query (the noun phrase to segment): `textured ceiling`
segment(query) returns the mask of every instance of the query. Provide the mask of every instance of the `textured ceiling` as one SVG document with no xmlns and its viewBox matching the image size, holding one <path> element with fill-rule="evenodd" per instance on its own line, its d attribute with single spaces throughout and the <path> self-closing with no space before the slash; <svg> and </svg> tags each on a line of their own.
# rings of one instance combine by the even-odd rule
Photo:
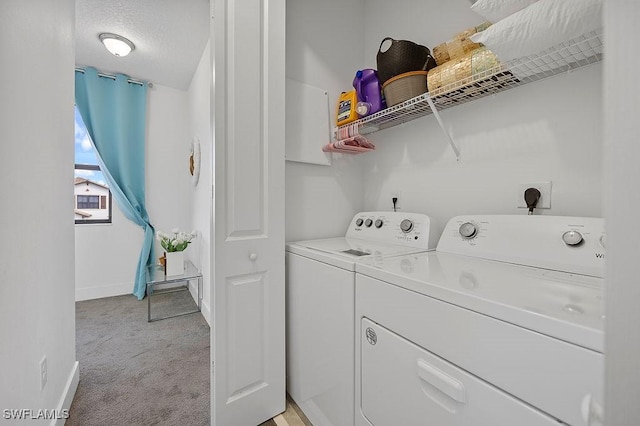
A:
<svg viewBox="0 0 640 426">
<path fill-rule="evenodd" d="M 103 72 L 112 73 L 122 73 L 134 78 L 144 80 L 174 88 L 184 90 L 188 88 L 209 37 L 209 0 L 76 0 L 76 66 L 92 66 Z M 134 42 L 135 49 L 130 55 L 120 58 L 111 55 L 100 42 L 98 35 L 104 32 L 116 33 Z"/>
</svg>

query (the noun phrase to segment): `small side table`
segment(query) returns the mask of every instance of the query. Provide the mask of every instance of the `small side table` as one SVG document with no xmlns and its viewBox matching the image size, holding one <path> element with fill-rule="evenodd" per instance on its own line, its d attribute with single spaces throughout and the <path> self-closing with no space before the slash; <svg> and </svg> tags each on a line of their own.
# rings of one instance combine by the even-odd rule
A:
<svg viewBox="0 0 640 426">
<path fill-rule="evenodd" d="M 159 265 L 151 265 L 147 268 L 146 277 L 146 286 L 148 302 L 148 322 L 199 312 L 201 311 L 202 293 L 202 273 L 195 267 L 191 261 L 185 259 L 185 271 L 183 275 L 166 276 L 163 267 Z M 197 280 L 197 309 L 166 316 L 159 318 L 152 318 L 151 300 L 153 296 L 168 293 L 182 291 L 189 291 L 189 282 L 192 280 Z"/>
</svg>

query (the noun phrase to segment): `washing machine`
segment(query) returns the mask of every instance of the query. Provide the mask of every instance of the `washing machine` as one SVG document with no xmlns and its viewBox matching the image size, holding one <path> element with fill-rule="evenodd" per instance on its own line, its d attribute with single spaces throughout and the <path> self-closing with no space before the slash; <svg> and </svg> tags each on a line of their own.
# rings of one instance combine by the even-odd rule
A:
<svg viewBox="0 0 640 426">
<path fill-rule="evenodd" d="M 448 222 L 434 252 L 373 260 L 356 264 L 356 426 L 424 425 L 447 426 L 513 426 L 602 425 L 604 363 L 603 358 L 604 325 L 603 298 L 606 235 L 602 218 L 538 216 L 458 216 Z"/>
<path fill-rule="evenodd" d="M 355 278 L 355 265 L 365 259 L 381 259 L 399 255 L 423 252 L 435 248 L 438 236 L 432 233 L 432 220 L 424 214 L 397 212 L 362 212 L 354 215 L 344 237 L 294 242 L 286 245 L 286 291 L 287 391 L 314 426 L 349 426 L 354 424 Z"/>
</svg>

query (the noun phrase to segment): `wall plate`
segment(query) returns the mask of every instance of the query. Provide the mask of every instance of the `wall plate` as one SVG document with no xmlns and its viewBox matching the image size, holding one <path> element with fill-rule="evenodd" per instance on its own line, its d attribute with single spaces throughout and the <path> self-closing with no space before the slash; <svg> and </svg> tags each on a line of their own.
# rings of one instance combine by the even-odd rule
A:
<svg viewBox="0 0 640 426">
<path fill-rule="evenodd" d="M 535 188 L 539 190 L 541 194 L 540 198 L 536 207 L 536 209 L 551 209 L 551 195 L 552 181 L 547 182 L 529 183 L 523 183 L 518 185 L 517 190 L 517 208 L 528 208 L 524 199 L 524 195 L 525 191 L 529 188 Z"/>
</svg>

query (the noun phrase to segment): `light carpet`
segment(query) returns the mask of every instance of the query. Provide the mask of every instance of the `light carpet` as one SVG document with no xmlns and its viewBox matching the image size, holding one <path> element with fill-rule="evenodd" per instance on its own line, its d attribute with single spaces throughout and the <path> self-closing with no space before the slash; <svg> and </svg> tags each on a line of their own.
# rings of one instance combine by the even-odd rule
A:
<svg viewBox="0 0 640 426">
<path fill-rule="evenodd" d="M 210 425 L 210 329 L 201 314 L 197 313 L 147 323 L 147 300 L 139 301 L 133 296 L 128 295 L 86 301 L 76 302 L 76 348 L 80 369 L 80 380 L 66 426 L 157 425 Z M 153 318 L 193 309 L 194 303 L 187 291 L 153 296 Z M 268 426 L 310 426 L 311 424 L 288 397 L 286 411 L 261 425 Z"/>
</svg>

